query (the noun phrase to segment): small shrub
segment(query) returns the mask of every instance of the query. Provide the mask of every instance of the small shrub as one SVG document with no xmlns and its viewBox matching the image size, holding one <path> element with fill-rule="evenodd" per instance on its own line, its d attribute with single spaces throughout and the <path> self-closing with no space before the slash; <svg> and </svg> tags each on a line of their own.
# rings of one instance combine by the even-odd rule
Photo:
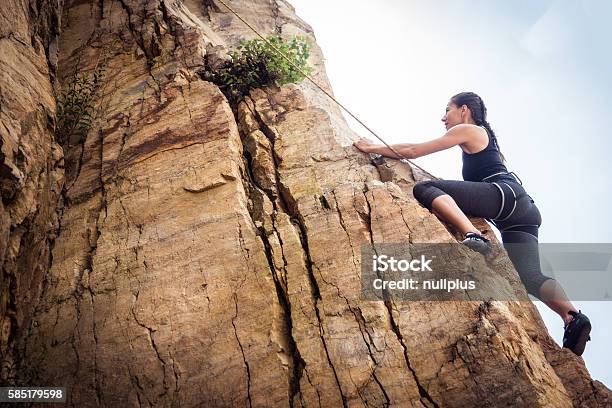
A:
<svg viewBox="0 0 612 408">
<path fill-rule="evenodd" d="M 236 49 L 229 53 L 229 60 L 218 70 L 212 74 L 211 80 L 218 85 L 231 102 L 237 102 L 252 89 L 274 84 L 279 86 L 288 83 L 298 83 L 304 79 L 304 75 L 295 68 L 269 45 L 261 39 L 242 40 Z M 307 65 L 307 60 L 309 56 L 310 46 L 303 37 L 295 37 L 288 41 L 284 41 L 281 37 L 274 35 L 266 38 L 270 43 L 284 54 L 298 67 L 307 74 L 312 73 L 312 68 Z"/>
<path fill-rule="evenodd" d="M 95 107 L 94 102 L 96 94 L 102 83 L 105 73 L 105 61 L 99 62 L 93 70 L 89 73 L 81 73 L 80 60 L 77 60 L 74 68 L 74 72 L 60 92 L 56 100 L 56 137 L 60 144 L 67 142 L 73 143 L 81 140 L 86 136 L 90 129 L 95 115 Z"/>
</svg>

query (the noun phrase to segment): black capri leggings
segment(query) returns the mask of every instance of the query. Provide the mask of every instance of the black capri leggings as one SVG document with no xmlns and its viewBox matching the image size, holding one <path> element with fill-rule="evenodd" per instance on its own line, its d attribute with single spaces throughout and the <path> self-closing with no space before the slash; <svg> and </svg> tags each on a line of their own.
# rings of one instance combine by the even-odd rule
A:
<svg viewBox="0 0 612 408">
<path fill-rule="evenodd" d="M 522 186 L 510 176 L 501 176 L 490 182 L 478 182 L 447 180 L 433 180 L 416 183 L 413 189 L 414 196 L 420 203 L 431 211 L 432 207 L 432 201 L 439 196 L 447 194 L 453 198 L 459 207 L 465 214 L 488 219 L 500 230 L 504 246 L 521 279 L 528 293 L 540 299 L 539 290 L 543 282 L 553 278 L 543 275 L 541 271 L 538 247 L 538 229 L 542 221 L 540 213 L 533 200 L 525 191 Z M 506 245 L 517 243 L 522 245 Z"/>
</svg>

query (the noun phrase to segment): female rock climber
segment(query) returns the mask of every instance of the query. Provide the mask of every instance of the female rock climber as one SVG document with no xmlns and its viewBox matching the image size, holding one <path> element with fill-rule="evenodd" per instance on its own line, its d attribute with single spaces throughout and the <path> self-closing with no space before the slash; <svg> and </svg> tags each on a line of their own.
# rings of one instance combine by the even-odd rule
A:
<svg viewBox="0 0 612 408">
<path fill-rule="evenodd" d="M 442 118 L 447 131 L 442 137 L 427 142 L 415 144 L 405 143 L 390 146 L 406 158 L 413 159 L 458 145 L 462 150 L 463 167 L 462 174 L 465 181 L 447 180 L 436 180 L 417 182 L 412 190 L 416 199 L 439 218 L 453 225 L 464 236 L 463 243 L 472 249 L 485 254 L 491 249 L 489 240 L 471 223 L 466 214 L 477 217 L 484 217 L 495 225 L 501 234 L 504 245 L 528 292 L 541 300 L 564 320 L 563 346 L 578 355 L 582 354 L 590 338 L 591 324 L 587 316 L 576 310 L 557 281 L 541 273 L 538 252 L 538 229 L 541 224 L 541 215 L 533 200 L 527 193 L 514 173 L 507 170 L 494 133 L 486 119 L 487 110 L 481 98 L 473 92 L 462 92 L 452 97 L 447 105 L 445 114 Z M 386 146 L 375 144 L 363 138 L 353 143 L 360 151 L 398 159 L 402 159 Z"/>
</svg>

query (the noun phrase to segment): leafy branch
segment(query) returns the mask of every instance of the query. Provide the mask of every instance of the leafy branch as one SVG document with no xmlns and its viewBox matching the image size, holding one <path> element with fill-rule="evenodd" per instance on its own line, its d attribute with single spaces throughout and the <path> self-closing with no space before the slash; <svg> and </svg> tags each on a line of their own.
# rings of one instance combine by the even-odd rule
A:
<svg viewBox="0 0 612 408">
<path fill-rule="evenodd" d="M 234 51 L 229 52 L 229 59 L 216 71 L 209 75 L 208 79 L 217 84 L 231 102 L 237 102 L 243 97 L 248 94 L 251 89 L 274 84 L 279 86 L 288 83 L 297 83 L 303 80 L 305 76 L 300 70 L 307 74 L 312 73 L 312 67 L 306 65 L 310 50 L 310 46 L 304 37 L 295 37 L 288 41 L 284 41 L 281 37 L 274 35 L 266 38 L 271 45 L 260 39 L 242 40 Z M 297 69 L 278 53 L 274 48 L 280 51 L 300 69 Z"/>
<path fill-rule="evenodd" d="M 81 72 L 80 57 L 75 64 L 73 73 L 59 93 L 56 100 L 56 136 L 58 141 L 63 144 L 74 139 L 81 140 L 85 137 L 91 128 L 95 115 L 95 107 L 94 103 L 96 95 L 104 79 L 106 71 L 106 60 L 99 61 L 91 72 Z"/>
</svg>

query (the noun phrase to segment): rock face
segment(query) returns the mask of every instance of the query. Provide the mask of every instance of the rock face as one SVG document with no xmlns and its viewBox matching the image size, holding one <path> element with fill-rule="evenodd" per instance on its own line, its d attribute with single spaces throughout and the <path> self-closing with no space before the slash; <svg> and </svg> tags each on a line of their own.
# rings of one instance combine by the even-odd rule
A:
<svg viewBox="0 0 612 408">
<path fill-rule="evenodd" d="M 217 86 L 201 79 L 232 45 L 256 35 L 217 1 L 103 0 L 98 2 L 76 1 L 63 4 L 57 73 L 62 84 L 76 65 L 87 72 L 102 58 L 108 62 L 92 128 L 82 140 L 67 140 L 60 148 L 53 138 L 55 103 L 53 95 L 60 5 L 50 2 L 2 4 L 0 111 L 2 123 L 0 254 L 2 262 L 2 383 L 65 386 L 72 406 L 348 406 L 455 407 L 488 406 L 560 407 L 603 407 L 612 404 L 610 391 L 589 376 L 581 359 L 558 347 L 548 335 L 536 308 L 529 302 L 423 302 L 367 301 L 360 298 L 360 246 L 385 242 L 456 242 L 451 232 L 410 195 L 413 183 L 427 176 L 397 161 L 374 165 L 368 157 L 351 146 L 355 137 L 335 105 L 309 82 L 254 90 L 237 106 L 230 106 Z M 330 90 L 313 32 L 284 0 L 231 1 L 231 6 L 263 34 L 306 35 L 312 43 L 313 77 Z M 508 259 L 502 255 L 490 261 L 489 270 L 516 290 L 525 293 Z"/>
<path fill-rule="evenodd" d="M 59 26 L 59 8 L 55 2 L 36 2 L 5 0 L 0 6 L 0 252 L 0 376 L 3 380 L 12 379 L 16 371 L 13 351 L 18 332 L 26 333 L 35 307 L 39 302 L 44 279 L 52 259 L 51 251 L 58 229 L 61 210 L 61 194 L 64 178 L 62 147 L 55 142 L 53 132 L 55 112 L 55 102 L 52 84 L 56 72 Z"/>
</svg>

